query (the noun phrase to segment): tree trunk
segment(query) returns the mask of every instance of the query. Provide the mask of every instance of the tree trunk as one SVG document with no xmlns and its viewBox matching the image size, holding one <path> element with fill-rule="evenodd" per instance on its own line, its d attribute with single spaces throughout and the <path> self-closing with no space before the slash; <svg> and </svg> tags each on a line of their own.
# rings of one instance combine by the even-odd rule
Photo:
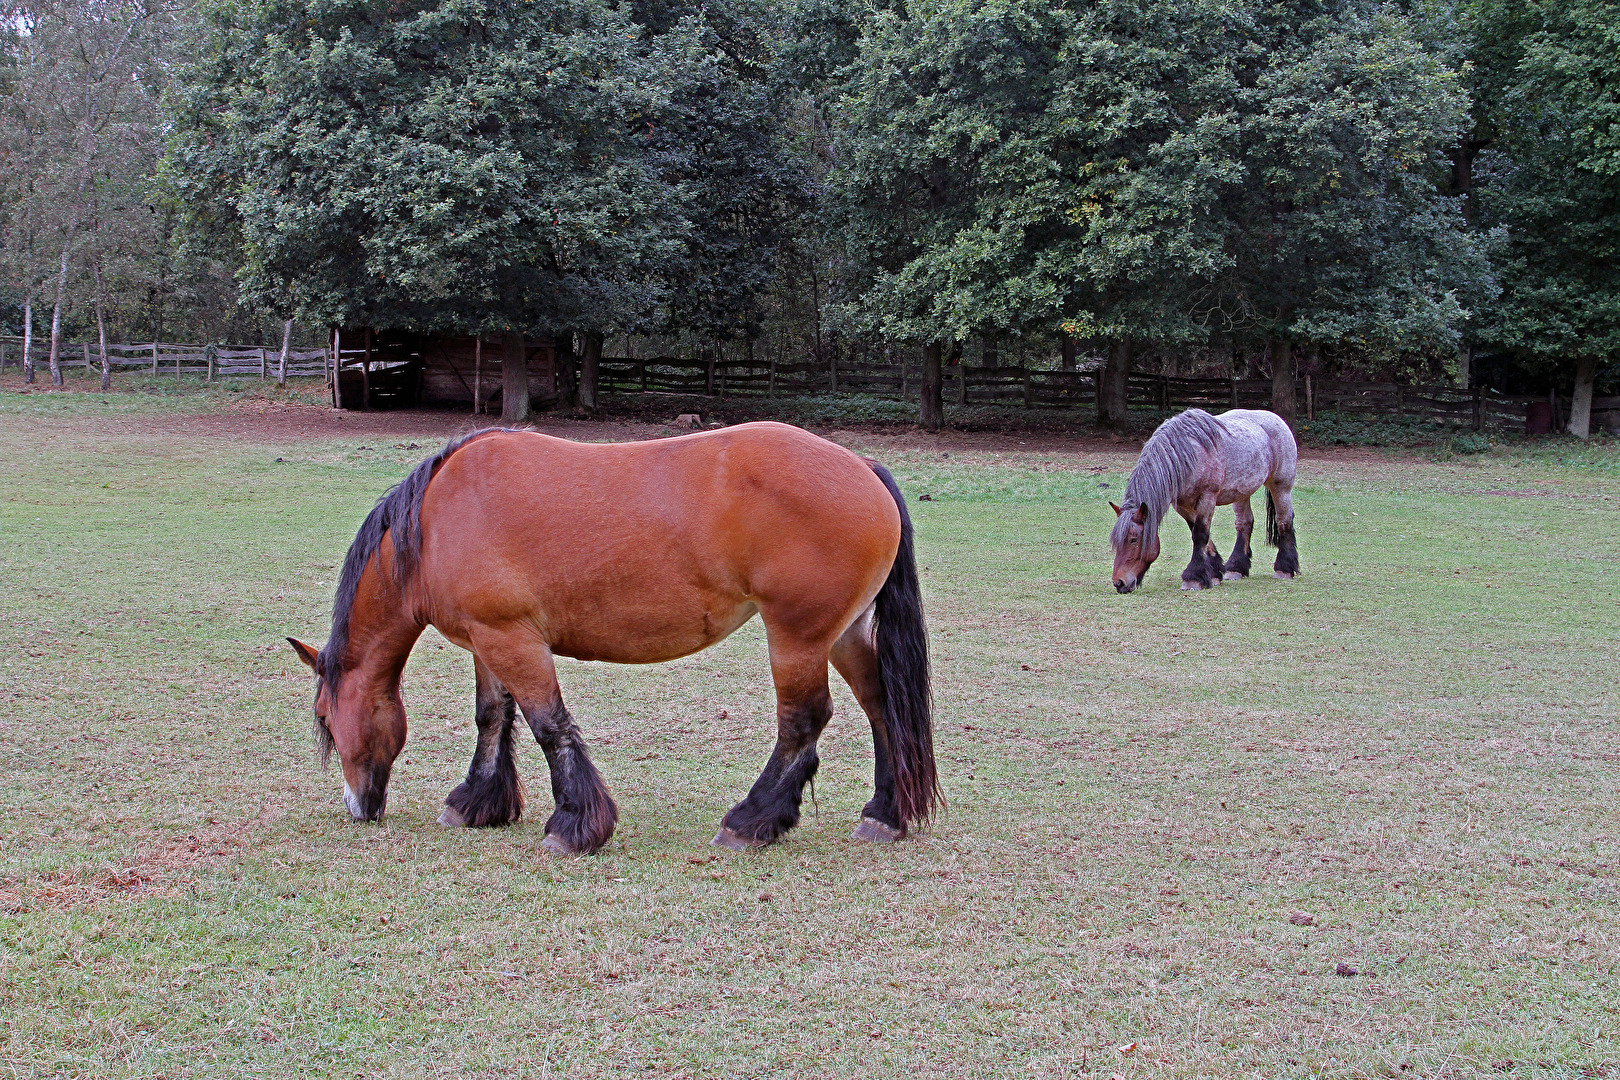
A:
<svg viewBox="0 0 1620 1080">
<path fill-rule="evenodd" d="M 293 324 L 293 319 L 287 319 L 284 324 L 284 331 L 278 366 L 278 386 L 284 389 L 286 385 L 288 356 L 290 347 L 290 337 Z"/>
<path fill-rule="evenodd" d="M 32 292 L 25 294 L 23 349 L 22 363 L 25 383 L 30 384 L 34 382 L 35 372 L 32 354 L 32 301 L 33 297 Z"/>
<path fill-rule="evenodd" d="M 926 430 L 938 431 L 943 423 L 942 378 L 942 364 L 944 348 L 941 342 L 936 341 L 928 344 L 925 349 L 920 394 L 919 424 Z"/>
<path fill-rule="evenodd" d="M 1461 388 L 1466 389 L 1470 388 L 1472 375 L 1471 371 L 1472 349 L 1469 344 L 1465 343 L 1459 347 L 1456 362 L 1456 385 Z"/>
<path fill-rule="evenodd" d="M 527 353 L 524 336 L 521 332 L 509 331 L 504 334 L 503 381 L 502 395 L 503 399 L 502 422 L 506 424 L 522 424 L 527 422 L 531 413 Z"/>
<path fill-rule="evenodd" d="M 1568 430 L 1570 434 L 1583 440 L 1589 438 L 1592 403 L 1597 365 L 1595 356 L 1587 355 L 1577 361 L 1573 393 L 1570 403 Z"/>
<path fill-rule="evenodd" d="M 579 405 L 578 389 L 575 372 L 574 334 L 572 330 L 565 330 L 557 335 L 554 353 L 554 382 L 557 393 L 557 408 L 561 410 L 572 410 Z"/>
<path fill-rule="evenodd" d="M 596 413 L 598 405 L 600 361 L 604 342 L 601 333 L 582 333 L 580 360 L 579 393 L 579 401 L 580 407 L 591 413 Z"/>
<path fill-rule="evenodd" d="M 1285 420 L 1292 429 L 1297 421 L 1296 375 L 1291 342 L 1287 339 L 1267 338 L 1267 348 L 1272 368 L 1272 411 Z"/>
<path fill-rule="evenodd" d="M 1061 366 L 1063 370 L 1070 371 L 1076 369 L 1077 355 L 1077 343 L 1074 337 L 1064 332 L 1061 337 Z"/>
<path fill-rule="evenodd" d="M 1131 339 L 1120 339 L 1110 344 L 1105 366 L 1099 378 L 1097 401 L 1097 426 L 1122 431 L 1127 423 L 1128 379 L 1132 368 L 1134 348 Z"/>
<path fill-rule="evenodd" d="M 61 312 L 69 252 L 69 244 L 64 244 L 62 253 L 53 309 L 49 363 L 52 385 L 61 386 L 63 382 L 60 364 L 60 342 Z"/>
<path fill-rule="evenodd" d="M 999 342 L 995 334 L 984 334 L 982 340 L 982 363 L 985 368 L 999 368 Z"/>
<path fill-rule="evenodd" d="M 107 338 L 104 317 L 104 302 L 105 290 L 101 262 L 98 255 L 95 271 L 96 291 L 96 317 L 99 342 L 101 370 L 100 390 L 106 393 L 110 388 L 110 366 L 107 349 Z"/>
<path fill-rule="evenodd" d="M 364 356 L 361 371 L 362 394 L 361 405 L 362 411 L 369 411 L 372 407 L 369 377 L 372 353 L 372 331 L 368 325 L 364 333 Z"/>
</svg>

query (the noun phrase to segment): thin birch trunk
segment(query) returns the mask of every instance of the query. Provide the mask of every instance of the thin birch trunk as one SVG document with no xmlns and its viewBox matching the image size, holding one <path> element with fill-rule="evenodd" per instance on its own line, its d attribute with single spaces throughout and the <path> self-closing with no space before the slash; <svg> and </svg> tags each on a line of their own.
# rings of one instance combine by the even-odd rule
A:
<svg viewBox="0 0 1620 1080">
<path fill-rule="evenodd" d="M 67 271 L 67 265 L 71 240 L 63 246 L 53 309 L 49 363 L 52 385 L 62 386 L 62 376 L 60 364 L 60 337 L 62 301 Z"/>
<path fill-rule="evenodd" d="M 1570 402 L 1568 430 L 1571 435 L 1584 440 L 1590 437 L 1590 424 L 1597 363 L 1595 356 L 1588 355 L 1580 358 L 1577 362 L 1573 392 Z"/>
<path fill-rule="evenodd" d="M 104 315 L 104 286 L 101 261 L 98 256 L 95 269 L 96 291 L 96 317 L 100 352 L 101 372 L 100 391 L 105 392 L 110 389 L 110 366 L 107 349 L 107 339 Z"/>
<path fill-rule="evenodd" d="M 25 293 L 24 317 L 23 353 L 22 362 L 25 383 L 32 384 L 35 378 L 35 372 L 32 353 L 32 307 L 33 293 Z"/>
<path fill-rule="evenodd" d="M 288 358 L 290 345 L 290 337 L 293 324 L 293 319 L 285 320 L 283 337 L 278 366 L 278 386 L 283 389 L 286 387 Z"/>
</svg>

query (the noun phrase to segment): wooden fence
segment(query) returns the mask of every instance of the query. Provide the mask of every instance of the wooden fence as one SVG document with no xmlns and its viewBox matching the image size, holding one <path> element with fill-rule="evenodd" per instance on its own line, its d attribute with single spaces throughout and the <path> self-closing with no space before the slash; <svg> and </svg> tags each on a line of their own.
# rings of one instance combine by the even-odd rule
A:
<svg viewBox="0 0 1620 1080">
<path fill-rule="evenodd" d="M 853 392 L 912 398 L 919 390 L 922 370 L 916 362 L 803 364 L 714 359 L 688 360 L 665 356 L 647 359 L 603 358 L 598 372 L 603 392 L 694 395 L 719 397 L 780 396 Z M 1438 420 L 1475 428 L 1524 424 L 1529 406 L 1548 397 L 1502 395 L 1491 389 L 1331 380 L 1303 377 L 1295 387 L 1300 415 L 1309 420 L 1318 412 L 1404 416 Z M 944 396 L 958 405 L 993 404 L 1030 408 L 1067 408 L 1095 406 L 1099 373 L 1094 370 L 1042 370 L 1019 367 L 971 367 L 963 365 L 945 368 Z M 141 369 L 158 374 L 275 378 L 279 372 L 280 346 L 226 346 L 164 343 L 108 344 L 108 363 L 116 369 Z M 1270 408 L 1271 381 L 1134 374 L 1128 380 L 1127 404 L 1167 411 L 1188 408 Z M 288 350 L 286 375 L 331 377 L 332 357 L 329 347 Z M 99 344 L 76 342 L 62 345 L 59 362 L 68 367 L 99 368 Z M 0 336 L 0 361 L 20 366 L 21 338 Z M 49 342 L 33 342 L 36 368 L 48 363 Z M 1594 411 L 1620 411 L 1619 398 L 1593 401 Z M 346 367 L 360 363 L 364 351 L 345 347 L 342 358 Z"/>
<path fill-rule="evenodd" d="M 922 371 L 914 364 L 873 363 L 839 366 L 770 364 L 727 360 L 693 361 L 660 356 L 652 359 L 603 358 L 600 368 L 600 387 L 609 392 L 736 396 L 783 396 L 850 391 L 909 397 L 918 391 Z M 1317 411 L 1437 419 L 1475 428 L 1524 423 L 1528 404 L 1545 398 L 1504 396 L 1490 389 L 1326 380 L 1304 376 L 1295 387 L 1301 416 L 1312 419 Z M 959 405 L 979 403 L 1041 408 L 1087 407 L 1096 405 L 1098 371 L 956 366 L 945 369 L 944 397 Z M 1134 374 L 1128 380 L 1127 404 L 1166 411 L 1195 407 L 1211 409 L 1271 407 L 1272 381 Z"/>
<path fill-rule="evenodd" d="M 280 372 L 280 346 L 235 346 L 168 343 L 107 344 L 108 365 L 115 370 L 145 370 L 152 374 L 200 374 L 209 379 L 228 377 L 276 378 Z M 287 376 L 329 375 L 330 354 L 327 348 L 298 348 L 287 351 Z M 100 368 L 100 345 L 93 342 L 71 342 L 59 346 L 59 363 L 64 367 Z M 0 336 L 0 351 L 6 366 L 21 366 L 23 338 L 16 336 Z M 33 340 L 31 351 L 36 369 L 43 372 L 49 360 L 49 341 Z"/>
</svg>

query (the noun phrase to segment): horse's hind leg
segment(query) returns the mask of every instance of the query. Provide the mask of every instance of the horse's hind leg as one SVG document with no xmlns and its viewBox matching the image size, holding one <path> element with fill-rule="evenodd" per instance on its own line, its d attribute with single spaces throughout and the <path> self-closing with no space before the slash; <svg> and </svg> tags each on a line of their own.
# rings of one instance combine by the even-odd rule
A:
<svg viewBox="0 0 1620 1080">
<path fill-rule="evenodd" d="M 1224 563 L 1224 580 L 1235 580 L 1249 576 L 1251 568 L 1252 556 L 1251 538 L 1255 521 L 1249 498 L 1246 496 L 1234 501 L 1236 536 L 1231 553 Z"/>
<path fill-rule="evenodd" d="M 862 810 L 862 817 L 853 834 L 852 839 L 883 843 L 903 839 L 907 831 L 898 809 L 878 655 L 873 634 L 874 608 L 869 607 L 833 646 L 830 655 L 831 662 L 850 687 L 871 723 L 874 751 L 874 795 Z"/>
<path fill-rule="evenodd" d="M 548 761 L 555 808 L 546 824 L 543 847 L 556 854 L 586 853 L 597 850 L 612 836 L 617 820 L 617 807 L 587 753 L 583 738 L 563 703 L 550 649 L 530 633 L 517 631 L 487 632 L 473 634 L 475 650 L 516 700 Z"/>
<path fill-rule="evenodd" d="M 1276 483 L 1268 486 L 1268 540 L 1279 549 L 1274 565 L 1274 576 L 1280 578 L 1291 578 L 1300 572 L 1294 524 L 1294 514 L 1291 496 L 1291 485 Z"/>
<path fill-rule="evenodd" d="M 516 769 L 513 739 L 516 705 L 512 696 L 482 661 L 475 656 L 477 747 L 465 781 L 450 793 L 439 821 L 446 826 L 480 827 L 512 824 L 521 817 L 524 800 L 522 786 Z"/>
<path fill-rule="evenodd" d="M 831 701 L 828 685 L 828 645 L 809 642 L 783 642 L 767 620 L 772 670 L 778 701 L 778 737 L 771 756 L 747 796 L 726 814 L 714 844 L 734 849 L 756 848 L 773 842 L 798 823 L 804 785 L 813 779 L 819 764 L 816 744 L 831 715 Z"/>
</svg>

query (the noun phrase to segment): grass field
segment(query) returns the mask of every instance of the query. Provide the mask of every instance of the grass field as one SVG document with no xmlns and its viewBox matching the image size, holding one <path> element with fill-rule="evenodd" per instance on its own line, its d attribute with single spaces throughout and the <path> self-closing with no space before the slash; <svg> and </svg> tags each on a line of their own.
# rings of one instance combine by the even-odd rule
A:
<svg viewBox="0 0 1620 1080">
<path fill-rule="evenodd" d="M 1303 577 L 1287 583 L 1261 576 L 1199 595 L 1176 590 L 1186 546 L 1179 523 L 1144 592 L 1121 598 L 1109 588 L 1106 535 L 1132 446 L 839 434 L 891 464 L 912 500 L 936 665 L 939 749 L 949 813 L 917 841 L 875 849 L 845 839 L 870 791 L 870 735 L 846 690 L 825 741 L 815 809 L 785 844 L 740 857 L 708 846 L 722 812 L 745 792 L 770 746 L 773 709 L 757 621 L 711 652 L 646 670 L 562 662 L 563 689 L 622 808 L 619 833 L 597 857 L 555 860 L 538 848 L 549 801 L 539 748 L 522 749 L 531 811 L 515 829 L 449 832 L 433 821 L 472 752 L 470 658 L 428 632 L 405 677 L 412 728 L 382 826 L 352 825 L 310 739 L 310 680 L 281 637 L 323 639 L 337 565 L 370 502 L 443 437 L 444 417 L 348 418 L 349 432 L 262 423 L 255 394 L 20 394 L 11 376 L 0 393 L 0 1059 L 14 1076 L 259 1076 L 1620 1077 L 1620 690 L 1620 451 L 1553 445 L 1438 462 L 1363 451 L 1305 461 L 1297 499 Z"/>
</svg>

